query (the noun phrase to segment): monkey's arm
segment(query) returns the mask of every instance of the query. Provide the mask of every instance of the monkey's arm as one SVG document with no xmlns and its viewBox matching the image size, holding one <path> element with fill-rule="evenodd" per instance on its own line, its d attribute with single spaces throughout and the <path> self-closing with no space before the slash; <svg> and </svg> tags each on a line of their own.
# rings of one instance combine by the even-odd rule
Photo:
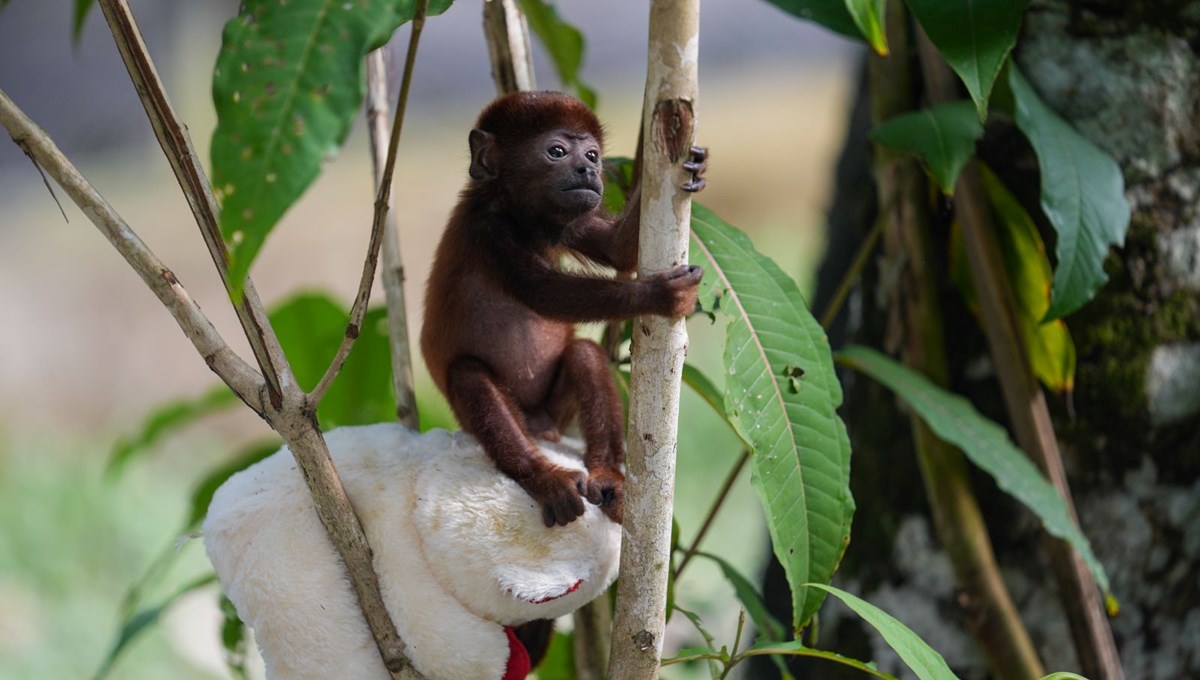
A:
<svg viewBox="0 0 1200 680">
<path fill-rule="evenodd" d="M 564 236 L 564 245 L 579 252 L 589 259 L 622 272 L 633 272 L 637 265 L 640 218 L 640 186 L 635 186 L 628 197 L 624 213 L 615 219 L 607 218 L 594 212 L 587 215 L 569 226 Z"/>
<path fill-rule="evenodd" d="M 696 290 L 703 272 L 699 267 L 684 265 L 650 276 L 630 281 L 567 274 L 556 269 L 545 259 L 512 241 L 505 239 L 503 243 L 497 243 L 495 253 L 504 288 L 516 299 L 543 317 L 570 322 L 585 322 L 627 318 L 643 314 L 652 314 L 671 317 L 683 316 L 694 310 Z"/>
</svg>

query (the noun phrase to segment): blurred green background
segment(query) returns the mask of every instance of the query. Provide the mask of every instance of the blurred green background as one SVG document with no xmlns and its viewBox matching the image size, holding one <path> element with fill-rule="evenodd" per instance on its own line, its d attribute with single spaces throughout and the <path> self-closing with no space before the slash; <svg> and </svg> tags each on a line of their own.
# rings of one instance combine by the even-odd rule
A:
<svg viewBox="0 0 1200 680">
<path fill-rule="evenodd" d="M 202 472 L 270 432 L 244 408 L 170 438 L 117 479 L 106 479 L 103 468 L 116 439 L 136 428 L 149 408 L 167 399 L 201 394 L 215 380 L 165 311 L 80 212 L 65 202 L 66 222 L 35 169 L 14 145 L 0 142 L 0 526 L 0 680 L 90 677 L 115 636 L 122 597 L 158 554 L 177 541 L 191 487 Z M 855 52 L 847 44 L 759 2 L 707 3 L 703 10 L 698 140 L 711 149 L 709 186 L 698 199 L 744 231 L 808 291 L 822 248 L 821 224 L 847 108 Z M 0 15 L 0 87 L 41 124 L 183 282 L 234 348 L 250 356 L 180 193 L 157 147 L 97 9 L 76 46 L 71 45 L 69 0 L 13 0 Z M 477 112 L 493 96 L 477 1 L 461 0 L 427 25 L 401 150 L 395 196 L 405 255 L 412 331 L 417 333 L 425 277 L 433 247 L 466 176 L 466 134 Z M 303 290 L 324 289 L 347 303 L 358 280 L 373 200 L 365 135 L 360 124 L 317 184 L 287 216 L 268 241 L 252 275 L 268 304 Z M 237 10 L 233 0 L 193 2 L 131 1 L 176 107 L 204 156 L 215 121 L 208 89 L 223 22 Z M 643 3 L 623 3 L 619 12 L 596 3 L 559 3 L 559 11 L 589 38 L 583 77 L 600 93 L 599 114 L 608 127 L 608 153 L 633 155 L 642 94 L 647 19 Z M 181 600 L 115 667 L 111 678 L 223 678 L 214 588 Z M 685 544 L 694 536 L 713 495 L 740 452 L 737 441 L 698 398 L 684 392 L 676 511 Z M 726 510 L 704 544 L 756 579 L 766 554 L 766 533 L 745 471 Z M 676 590 L 680 605 L 700 613 L 713 631 L 730 638 L 738 616 L 731 591 L 711 564 L 698 561 Z M 691 322 L 691 360 L 719 384 L 721 329 L 698 317 Z M 150 602 L 208 568 L 200 541 L 189 541 L 167 583 L 148 595 Z M 417 380 L 422 410 L 445 414 L 445 407 L 420 366 Z M 699 641 L 681 616 L 670 627 L 666 651 Z M 554 88 L 553 71 L 538 54 L 540 86 Z M 408 29 L 402 28 L 392 47 L 403 51 Z M 672 667 L 663 677 L 683 677 Z"/>
</svg>

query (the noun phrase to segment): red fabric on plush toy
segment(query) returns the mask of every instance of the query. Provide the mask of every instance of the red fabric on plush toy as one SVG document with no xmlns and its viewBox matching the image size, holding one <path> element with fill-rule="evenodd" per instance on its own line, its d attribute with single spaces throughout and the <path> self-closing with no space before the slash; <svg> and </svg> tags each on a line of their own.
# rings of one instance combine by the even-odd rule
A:
<svg viewBox="0 0 1200 680">
<path fill-rule="evenodd" d="M 529 654 L 510 628 L 532 620 L 554 618 L 569 613 L 604 592 L 616 576 L 621 530 L 595 506 L 586 503 L 585 513 L 566 527 L 545 528 L 539 506 L 515 482 L 498 472 L 470 435 L 434 431 L 420 435 L 391 424 L 336 429 L 325 435 L 331 455 L 372 548 L 383 598 L 415 668 L 429 680 L 522 680 L 531 672 Z M 228 597 L 254 633 L 271 680 L 380 680 L 388 677 L 340 561 L 318 519 L 308 489 L 286 448 L 231 478 L 215 493 L 204 528 L 206 548 Z M 583 470 L 577 450 L 546 444 L 543 452 L 557 465 Z"/>
<path fill-rule="evenodd" d="M 504 627 L 505 632 L 508 638 L 509 648 L 509 655 L 505 672 L 502 680 L 524 680 L 531 671 L 531 660 L 527 651 L 524 646 L 517 638 L 512 627 Z"/>
</svg>

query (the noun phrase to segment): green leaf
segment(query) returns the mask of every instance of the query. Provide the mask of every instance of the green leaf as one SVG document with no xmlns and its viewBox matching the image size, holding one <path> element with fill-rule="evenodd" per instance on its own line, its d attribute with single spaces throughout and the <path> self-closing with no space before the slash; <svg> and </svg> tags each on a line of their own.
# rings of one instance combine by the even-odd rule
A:
<svg viewBox="0 0 1200 680">
<path fill-rule="evenodd" d="M 240 618 L 233 603 L 223 592 L 219 599 L 219 606 L 222 616 L 221 637 L 225 655 L 226 666 L 232 676 L 240 680 L 248 680 L 249 676 L 246 664 L 246 627 Z"/>
<path fill-rule="evenodd" d="M 814 22 L 840 34 L 852 38 L 861 39 L 863 35 L 848 9 L 846 0 L 765 0 L 770 4 L 788 13 L 803 19 Z"/>
<path fill-rule="evenodd" d="M 1060 319 L 1042 323 L 1049 308 L 1052 271 L 1042 240 L 1031 217 L 992 171 L 981 163 L 980 170 L 983 185 L 999 222 L 998 235 L 1008 275 L 1012 284 L 1018 310 L 1018 326 L 1035 374 L 1048 388 L 1060 393 L 1072 391 L 1076 358 L 1075 347 L 1065 323 Z"/>
<path fill-rule="evenodd" d="M 197 397 L 168 402 L 155 408 L 143 422 L 139 431 L 118 441 L 110 455 L 105 474 L 111 477 L 119 476 L 131 460 L 147 453 L 165 436 L 181 429 L 212 413 L 218 412 L 237 404 L 237 398 L 225 384 L 219 384 Z"/>
<path fill-rule="evenodd" d="M 806 646 L 799 640 L 784 642 L 774 642 L 770 641 L 758 643 L 744 651 L 741 656 L 747 657 L 769 655 L 775 658 L 782 656 L 800 656 L 823 659 L 857 669 L 867 674 L 887 680 L 896 680 L 894 676 L 880 671 L 875 668 L 873 663 L 866 663 L 832 652 L 810 648 Z M 786 666 L 781 666 L 781 673 L 787 673 Z M 792 677 L 788 673 L 785 677 Z"/>
<path fill-rule="evenodd" d="M 236 297 L 254 259 L 273 226 L 317 177 L 325 160 L 334 155 L 345 138 L 365 93 L 365 54 L 385 43 L 396 28 L 413 17 L 414 1 L 360 0 L 352 3 L 341 0 L 243 0 L 237 16 L 226 24 L 213 79 L 213 96 L 218 119 L 211 146 L 214 191 L 221 203 L 220 227 L 229 247 L 231 284 Z M 428 14 L 438 14 L 449 6 L 450 0 L 431 1 Z"/>
<path fill-rule="evenodd" d="M 106 677 L 123 651 L 146 630 L 156 624 L 163 614 L 182 597 L 187 594 L 216 582 L 217 578 L 215 574 L 207 574 L 187 584 L 156 605 L 139 611 L 123 621 L 116 640 L 94 676 L 94 680 L 100 680 Z"/>
<path fill-rule="evenodd" d="M 850 443 L 837 409 L 842 397 L 826 336 L 805 305 L 796 284 L 768 258 L 755 251 L 748 238 L 701 205 L 692 206 L 692 261 L 705 267 L 700 296 L 710 299 L 718 288 L 723 291 L 720 308 L 729 318 L 724 356 L 726 368 L 725 409 L 730 420 L 753 449 L 751 481 L 763 505 L 774 549 L 792 586 L 795 631 L 800 629 L 817 610 L 824 594 L 797 587 L 804 582 L 830 580 L 846 548 L 854 506 L 849 487 Z"/>
<path fill-rule="evenodd" d="M 95 0 L 75 0 L 72 19 L 72 41 L 77 44 L 81 37 L 86 18 L 94 4 Z"/>
<path fill-rule="evenodd" d="M 1036 153 L 1041 174 L 1041 207 L 1057 233 L 1056 257 L 1057 261 L 1047 320 L 1060 319 L 1085 304 L 1108 279 L 1102 267 L 1110 246 L 1123 244 L 1130 217 L 1130 209 L 1124 195 L 1124 181 L 1119 167 L 1113 159 L 1081 135 L 1045 104 L 1014 65 L 1009 69 L 1009 82 L 1015 101 L 1015 119 Z"/>
<path fill-rule="evenodd" d="M 266 458 L 283 447 L 280 440 L 270 440 L 265 442 L 248 447 L 228 461 L 210 470 L 193 489 L 189 504 L 189 514 L 182 533 L 191 531 L 198 527 L 203 521 L 216 490 L 233 475 Z"/>
<path fill-rule="evenodd" d="M 685 661 L 706 659 L 710 677 L 714 680 L 720 680 L 720 669 L 717 662 L 719 660 L 723 662 L 729 657 L 723 648 L 720 652 L 712 650 L 715 640 L 714 636 L 705 629 L 701 618 L 698 614 L 674 605 L 674 610 L 680 612 L 690 621 L 705 641 L 707 647 L 701 648 L 689 648 L 681 649 L 678 658 L 679 662 Z M 715 654 L 715 659 L 711 656 Z"/>
<path fill-rule="evenodd" d="M 935 385 L 922 375 L 867 347 L 851 346 L 839 352 L 839 361 L 870 376 L 890 389 L 909 404 L 938 437 L 960 448 L 972 462 L 993 477 L 999 487 L 1022 503 L 1038 516 L 1049 533 L 1070 543 L 1082 558 L 1105 593 L 1109 594 L 1109 582 L 1104 569 L 1095 556 L 1088 541 L 1073 520 L 1064 501 L 1047 479 L 1011 441 L 1003 428 L 979 414 L 967 400 Z"/>
<path fill-rule="evenodd" d="M 585 40 L 582 33 L 578 29 L 562 20 L 555 7 L 541 0 L 520 0 L 520 5 L 526 17 L 530 28 L 545 48 L 549 55 L 564 89 L 580 99 L 591 108 L 595 109 L 597 102 L 595 91 L 580 80 L 579 72 L 583 59 Z"/>
<path fill-rule="evenodd" d="M 906 626 L 884 611 L 854 595 L 831 586 L 819 584 L 808 584 L 812 587 L 828 592 L 841 600 L 881 634 L 884 639 L 916 675 L 921 680 L 957 680 L 957 676 L 950 670 L 942 656 L 931 648 Z"/>
<path fill-rule="evenodd" d="M 862 35 L 866 38 L 868 43 L 877 54 L 885 57 L 888 53 L 888 48 L 885 30 L 885 16 L 886 0 L 844 0 L 847 9 Z"/>
<path fill-rule="evenodd" d="M 998 75 L 1016 41 L 1028 0 L 956 0 L 949 2 L 942 0 L 908 0 L 908 5 L 933 43 L 954 71 L 959 75 L 975 103 L 978 117 L 982 120 L 986 118 L 989 96 Z"/>
<path fill-rule="evenodd" d="M 1041 680 L 1087 680 L 1087 678 L 1070 672 L 1057 672 L 1046 676 Z"/>
<path fill-rule="evenodd" d="M 322 430 L 328 430 L 339 426 L 365 424 L 394 420 L 395 400 L 391 390 L 390 356 L 387 344 L 386 311 L 380 307 L 368 311 L 351 354 L 319 406 L 318 414 Z M 270 321 L 278 336 L 299 383 L 306 390 L 312 390 L 323 375 L 337 351 L 349 322 L 349 313 L 325 294 L 299 294 L 271 312 Z"/>
<path fill-rule="evenodd" d="M 959 173 L 975 152 L 975 143 L 982 135 L 983 129 L 970 102 L 964 100 L 944 104 L 895 117 L 884 122 L 871 131 L 870 138 L 875 142 L 898 151 L 915 155 L 921 160 L 944 194 L 952 195 Z"/>
<path fill-rule="evenodd" d="M 729 563 L 720 557 L 713 554 L 702 552 L 696 552 L 697 556 L 704 557 L 717 563 L 726 579 L 734 587 L 735 593 L 758 630 L 759 635 L 776 640 L 784 638 L 787 632 L 780 623 L 768 610 L 756 587 Z"/>
</svg>

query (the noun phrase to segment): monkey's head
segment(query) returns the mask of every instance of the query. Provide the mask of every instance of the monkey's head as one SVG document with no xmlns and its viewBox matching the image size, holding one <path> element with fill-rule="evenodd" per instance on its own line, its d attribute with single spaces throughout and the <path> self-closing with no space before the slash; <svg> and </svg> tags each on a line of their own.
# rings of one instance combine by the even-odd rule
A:
<svg viewBox="0 0 1200 680">
<path fill-rule="evenodd" d="M 603 192 L 601 173 L 603 130 L 597 118 L 585 104 L 570 96 L 553 92 L 521 92 L 501 96 L 484 109 L 469 136 L 471 153 L 470 176 L 476 183 L 493 185 L 498 196 L 511 208 L 524 215 L 565 222 L 594 210 L 600 203 Z"/>
</svg>

